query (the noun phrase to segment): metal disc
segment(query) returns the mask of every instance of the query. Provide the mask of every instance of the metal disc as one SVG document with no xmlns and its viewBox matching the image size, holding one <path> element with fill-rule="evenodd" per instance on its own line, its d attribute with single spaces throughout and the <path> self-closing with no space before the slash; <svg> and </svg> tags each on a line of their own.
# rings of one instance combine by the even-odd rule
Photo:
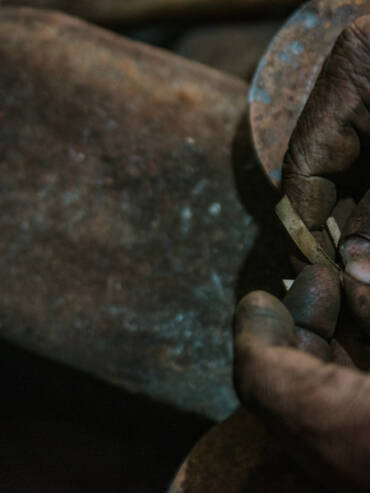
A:
<svg viewBox="0 0 370 493">
<path fill-rule="evenodd" d="M 197 443 L 181 466 L 171 486 L 168 493 L 202 493 L 206 492 L 219 493 L 311 493 L 322 493 L 326 492 L 310 480 L 284 451 L 280 448 L 278 443 L 268 433 L 260 420 L 240 409 L 224 422 L 217 425 L 213 428 Z"/>
<path fill-rule="evenodd" d="M 275 186 L 280 187 L 283 159 L 293 130 L 325 60 L 342 30 L 355 18 L 370 13 L 370 0 L 313 0 L 300 7 L 285 24 L 272 41 L 260 62 L 252 83 L 249 97 L 250 105 L 250 117 L 253 139 L 257 155 L 267 175 Z"/>
</svg>

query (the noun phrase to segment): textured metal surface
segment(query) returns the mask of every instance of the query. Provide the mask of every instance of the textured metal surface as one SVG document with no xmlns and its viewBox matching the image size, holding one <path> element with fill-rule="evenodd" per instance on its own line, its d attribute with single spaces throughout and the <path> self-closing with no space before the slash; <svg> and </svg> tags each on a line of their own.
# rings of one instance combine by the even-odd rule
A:
<svg viewBox="0 0 370 493">
<path fill-rule="evenodd" d="M 231 145 L 245 106 L 248 88 L 245 82 L 168 54 L 127 40 L 63 14 L 1 8 L 0 12 L 0 152 L 1 158 L 0 329 L 1 336 L 47 356 L 92 373 L 125 388 L 216 419 L 225 417 L 236 407 L 231 378 L 232 353 L 230 328 L 235 296 L 235 278 L 256 237 L 256 226 L 238 200 L 231 164 Z"/>
<path fill-rule="evenodd" d="M 261 61 L 253 81 L 250 93 L 250 113 L 253 138 L 257 154 L 269 178 L 276 186 L 280 186 L 282 162 L 292 131 L 310 93 L 324 61 L 341 31 L 355 18 L 370 12 L 370 0 L 313 0 L 302 7 L 292 16 L 273 40 Z"/>
<path fill-rule="evenodd" d="M 310 481 L 285 454 L 266 431 L 260 421 L 251 415 L 240 410 L 223 423 L 216 426 L 198 442 L 186 459 L 180 469 L 168 493 L 202 493 L 207 491 L 214 493 L 288 493 L 325 493 L 318 486 Z"/>
</svg>

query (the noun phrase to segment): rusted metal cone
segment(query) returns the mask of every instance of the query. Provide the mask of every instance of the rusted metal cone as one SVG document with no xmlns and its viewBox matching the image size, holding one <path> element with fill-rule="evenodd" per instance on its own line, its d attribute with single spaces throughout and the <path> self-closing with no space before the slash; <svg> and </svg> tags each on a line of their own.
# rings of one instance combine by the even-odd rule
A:
<svg viewBox="0 0 370 493">
<path fill-rule="evenodd" d="M 64 15 L 30 9 L 3 9 L 0 14 L 0 97 L 1 213 L 0 298 L 1 336 L 44 355 L 92 373 L 125 388 L 216 419 L 224 418 L 237 406 L 231 382 L 231 323 L 236 274 L 254 241 L 257 229 L 238 201 L 232 174 L 231 149 L 235 131 L 245 106 L 247 87 L 242 81 L 152 48 L 146 47 Z"/>
<path fill-rule="evenodd" d="M 265 12 L 278 13 L 289 10 L 303 2 L 299 0 L 235 0 L 231 3 L 226 0 L 111 0 L 107 1 L 93 0 L 4 0 L 1 5 L 8 6 L 25 6 L 47 8 L 60 10 L 92 20 L 103 22 L 136 21 L 157 18 L 164 18 L 168 16 L 174 16 L 184 19 L 184 16 L 205 15 L 218 15 L 225 14 L 229 16 L 238 13 L 248 14 Z"/>
</svg>

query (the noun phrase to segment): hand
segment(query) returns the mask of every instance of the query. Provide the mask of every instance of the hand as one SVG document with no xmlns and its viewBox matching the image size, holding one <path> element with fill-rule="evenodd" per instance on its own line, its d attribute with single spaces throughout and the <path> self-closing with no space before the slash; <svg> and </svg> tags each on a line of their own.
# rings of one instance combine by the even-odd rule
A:
<svg viewBox="0 0 370 493">
<path fill-rule="evenodd" d="M 357 332 L 356 324 L 343 311 L 339 320 L 341 291 L 338 274 L 327 266 L 308 266 L 298 277 L 291 290 L 286 296 L 284 304 L 266 292 L 256 291 L 246 296 L 239 305 L 236 312 L 234 337 L 235 359 L 234 371 L 236 388 L 242 403 L 248 406 L 253 404 L 264 418 L 266 423 L 279 439 L 308 472 L 334 491 L 370 491 L 370 376 L 356 369 L 351 356 L 369 362 L 368 354 L 362 342 L 352 338 L 347 348 L 345 337 L 343 344 L 338 342 L 335 332 L 340 324 L 345 328 L 344 333 L 352 334 Z"/>
<path fill-rule="evenodd" d="M 265 292 L 252 293 L 243 299 L 237 310 L 235 330 L 235 384 L 242 402 L 256 405 L 272 429 L 309 471 L 336 491 L 368 491 L 370 487 L 370 376 L 361 371 L 370 368 L 370 207 L 369 176 L 370 172 L 368 147 L 370 140 L 370 15 L 355 20 L 340 36 L 317 81 L 290 141 L 283 168 L 283 187 L 297 212 L 320 242 L 329 248 L 329 242 L 325 232 L 325 224 L 328 217 L 334 214 L 342 230 L 340 253 L 345 270 L 343 277 L 345 299 L 341 299 L 338 275 L 326 267 L 307 267 L 298 278 L 283 304 Z"/>
<path fill-rule="evenodd" d="M 347 274 L 343 280 L 349 303 L 364 329 L 364 333 L 370 338 L 370 289 L 366 285 L 370 284 L 370 184 L 370 153 L 368 147 L 370 143 L 370 16 L 364 16 L 353 22 L 339 37 L 316 83 L 292 136 L 283 167 L 283 188 L 300 216 L 319 241 L 330 251 L 329 242 L 324 229 L 327 218 L 331 215 L 335 216 L 343 231 L 340 247 L 341 258 Z"/>
</svg>

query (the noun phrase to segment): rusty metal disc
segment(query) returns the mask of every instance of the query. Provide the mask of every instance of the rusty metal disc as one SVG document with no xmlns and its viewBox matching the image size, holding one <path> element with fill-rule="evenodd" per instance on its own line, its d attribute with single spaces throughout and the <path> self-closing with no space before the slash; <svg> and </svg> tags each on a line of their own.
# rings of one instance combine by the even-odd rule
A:
<svg viewBox="0 0 370 493">
<path fill-rule="evenodd" d="M 282 450 L 265 429 L 262 423 L 252 415 L 240 410 L 224 422 L 217 425 L 197 443 L 180 468 L 170 488 L 168 493 L 282 493 L 324 493 L 324 490 L 312 482 Z"/>
<path fill-rule="evenodd" d="M 275 186 L 280 187 L 282 162 L 292 132 L 324 62 L 341 31 L 356 17 L 370 13 L 370 0 L 312 0 L 301 7 L 285 24 L 272 41 L 266 53 L 260 62 L 251 87 L 249 99 L 250 103 L 250 116 L 253 139 L 258 157 L 267 175 Z"/>
</svg>

